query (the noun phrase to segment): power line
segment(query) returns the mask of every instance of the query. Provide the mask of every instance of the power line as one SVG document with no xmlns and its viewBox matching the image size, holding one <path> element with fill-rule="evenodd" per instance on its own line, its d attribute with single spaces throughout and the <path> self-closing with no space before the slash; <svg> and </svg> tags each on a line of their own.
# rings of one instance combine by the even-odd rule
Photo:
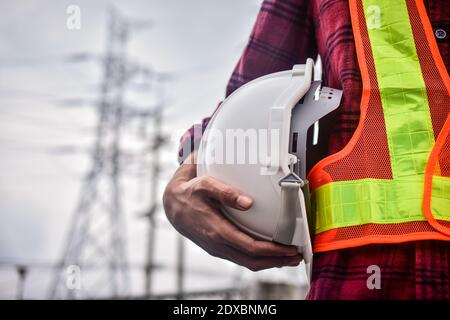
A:
<svg viewBox="0 0 450 320">
<path fill-rule="evenodd" d="M 60 270 L 60 263 L 49 261 L 29 260 L 19 259 L 8 257 L 0 257 L 0 268 L 8 268 L 15 269 L 19 266 L 26 267 L 31 274 L 32 270 L 36 272 L 41 271 L 45 271 Z M 193 266 L 184 269 L 191 274 L 201 275 L 207 277 L 223 277 L 228 276 L 222 271 L 212 270 L 208 268 L 204 268 Z M 166 263 L 158 263 L 153 264 L 152 269 L 155 271 L 172 271 L 176 272 L 179 267 L 178 263 L 174 264 Z M 127 266 L 130 270 L 139 271 L 145 270 L 147 266 L 147 262 L 139 263 L 141 262 L 128 262 Z M 104 270 L 104 266 L 93 263 L 83 265 L 83 271 L 100 271 Z M 231 279 L 235 277 L 232 275 L 228 275 Z"/>
<path fill-rule="evenodd" d="M 71 131 L 84 134 L 92 132 L 93 128 L 91 127 L 83 126 L 73 122 L 64 122 L 59 119 L 55 119 L 47 117 L 40 115 L 21 113 L 16 111 L 12 111 L 0 110 L 0 114 L 3 118 L 4 116 L 11 117 L 16 117 L 21 119 L 20 124 L 39 128 L 66 132 Z M 16 121 L 15 125 L 19 124 Z"/>
</svg>

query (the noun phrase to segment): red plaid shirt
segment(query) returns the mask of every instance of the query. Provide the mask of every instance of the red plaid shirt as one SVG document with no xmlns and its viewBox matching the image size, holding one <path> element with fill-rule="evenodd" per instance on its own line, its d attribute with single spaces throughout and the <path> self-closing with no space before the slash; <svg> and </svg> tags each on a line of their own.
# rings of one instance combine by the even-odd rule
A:
<svg viewBox="0 0 450 320">
<path fill-rule="evenodd" d="M 350 139 L 359 121 L 359 110 L 362 85 L 353 36 L 348 1 L 341 0 L 265 0 L 262 5 L 248 43 L 228 83 L 227 90 L 228 95 L 245 83 L 265 74 L 283 70 L 291 69 L 294 64 L 304 63 L 308 57 L 314 57 L 319 53 L 323 59 L 324 81 L 327 86 L 342 89 L 344 93 L 342 101 L 335 118 L 333 130 L 329 143 L 329 153 L 335 153 L 344 147 Z M 315 255 L 311 290 L 308 297 L 312 299 L 450 299 L 450 243 L 434 241 L 423 241 L 396 245 L 376 245 L 319 253 Z M 448 33 L 444 39 L 436 39 L 441 53 L 448 71 L 450 62 L 448 58 L 450 51 L 450 2 L 446 0 L 430 0 L 425 3 L 434 30 L 442 29 Z M 192 127 L 182 136 L 179 157 L 181 162 L 191 150 L 196 149 L 198 143 L 193 137 L 204 130 L 210 118 L 205 118 L 202 123 Z M 369 290 L 367 286 L 368 273 L 367 268 L 371 265 L 380 266 L 381 276 L 381 289 Z"/>
</svg>

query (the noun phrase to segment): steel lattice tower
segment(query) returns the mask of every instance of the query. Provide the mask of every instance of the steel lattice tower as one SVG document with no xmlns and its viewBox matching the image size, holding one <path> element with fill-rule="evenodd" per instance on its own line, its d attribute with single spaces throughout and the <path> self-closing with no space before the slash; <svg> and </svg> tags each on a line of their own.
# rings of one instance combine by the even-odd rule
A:
<svg viewBox="0 0 450 320">
<path fill-rule="evenodd" d="M 111 10 L 108 25 L 108 36 L 106 54 L 103 58 L 103 78 L 101 88 L 100 98 L 97 104 L 98 124 L 96 130 L 96 140 L 91 157 L 91 167 L 84 179 L 76 209 L 73 215 L 69 233 L 66 242 L 63 255 L 50 288 L 50 297 L 55 299 L 101 297 L 114 297 L 127 295 L 129 285 L 129 276 L 125 244 L 125 228 L 122 205 L 121 166 L 121 132 L 124 121 L 124 110 L 123 101 L 124 89 L 128 76 L 125 51 L 129 33 L 127 22 L 120 17 L 116 11 Z M 72 265 L 80 266 L 82 290 L 74 290 L 67 287 L 67 268 Z"/>
</svg>

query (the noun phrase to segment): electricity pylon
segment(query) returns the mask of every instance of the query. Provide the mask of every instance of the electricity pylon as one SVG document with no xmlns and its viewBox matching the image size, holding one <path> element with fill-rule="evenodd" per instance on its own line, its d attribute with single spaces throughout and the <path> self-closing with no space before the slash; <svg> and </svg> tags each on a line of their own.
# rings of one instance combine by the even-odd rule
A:
<svg viewBox="0 0 450 320">
<path fill-rule="evenodd" d="M 63 255 L 50 288 L 50 298 L 56 299 L 101 297 L 105 296 L 112 297 L 126 295 L 129 288 L 129 274 L 126 253 L 126 239 L 122 200 L 123 192 L 121 180 L 121 135 L 124 123 L 124 105 L 123 100 L 125 86 L 129 76 L 126 54 L 126 47 L 129 36 L 129 24 L 115 10 L 111 10 L 108 26 L 109 33 L 107 42 L 106 53 L 102 60 L 103 64 L 103 77 L 99 102 L 97 104 L 98 124 L 96 130 L 96 140 L 91 157 L 91 167 L 84 179 L 77 207 L 74 213 Z M 68 287 L 67 278 L 79 276 L 79 279 L 71 279 L 71 281 L 81 281 L 80 286 Z M 79 267 L 80 274 L 67 274 L 68 267 L 74 265 Z"/>
</svg>

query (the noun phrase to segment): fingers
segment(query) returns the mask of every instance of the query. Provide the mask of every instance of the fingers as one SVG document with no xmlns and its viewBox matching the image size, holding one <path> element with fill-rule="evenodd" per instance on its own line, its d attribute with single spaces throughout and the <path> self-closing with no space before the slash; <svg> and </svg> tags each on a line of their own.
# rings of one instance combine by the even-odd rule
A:
<svg viewBox="0 0 450 320">
<path fill-rule="evenodd" d="M 223 204 L 240 210 L 246 210 L 250 208 L 253 202 L 252 199 L 242 193 L 238 190 L 216 179 L 211 177 L 206 176 L 198 178 L 196 182 L 195 187 L 197 191 L 203 193 L 207 196 L 211 198 L 215 199 L 219 201 Z"/>
<path fill-rule="evenodd" d="M 271 268 L 278 268 L 286 266 L 295 266 L 299 265 L 302 260 L 302 256 L 298 254 L 294 256 L 282 257 L 253 257 L 246 255 L 239 251 L 229 246 L 226 253 L 226 258 L 231 261 L 247 268 L 253 271 L 258 271 Z"/>
<path fill-rule="evenodd" d="M 240 191 L 212 177 L 202 177 L 190 178 L 195 176 L 195 165 L 185 164 L 177 172 L 167 187 L 164 196 L 164 206 L 170 221 L 181 233 L 196 243 L 212 255 L 230 260 L 255 271 L 269 268 L 298 265 L 302 259 L 295 247 L 278 244 L 268 241 L 256 240 L 240 230 L 223 216 L 217 206 L 217 202 L 241 210 L 248 210 L 252 204 L 252 200 Z"/>
<path fill-rule="evenodd" d="M 279 244 L 269 241 L 262 241 L 254 239 L 240 230 L 221 215 L 217 209 L 211 207 L 210 210 L 214 211 L 214 214 L 218 217 L 214 227 L 219 237 L 215 237 L 225 244 L 251 257 L 266 256 L 294 256 L 298 254 L 297 248 L 294 246 L 290 246 Z"/>
<path fill-rule="evenodd" d="M 273 242 L 256 240 L 241 231 L 233 225 L 228 226 L 223 228 L 222 232 L 222 236 L 226 244 L 246 254 L 246 255 L 254 257 L 259 256 L 295 256 L 298 252 L 296 247 L 279 244 Z"/>
</svg>

